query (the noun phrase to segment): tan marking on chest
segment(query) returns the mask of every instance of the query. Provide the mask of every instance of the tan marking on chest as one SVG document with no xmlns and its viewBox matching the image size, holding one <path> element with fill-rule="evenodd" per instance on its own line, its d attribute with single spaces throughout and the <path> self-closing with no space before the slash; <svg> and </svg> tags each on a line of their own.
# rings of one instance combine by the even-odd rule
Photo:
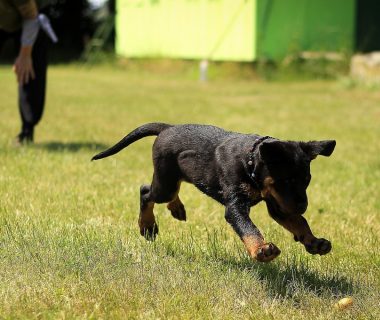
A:
<svg viewBox="0 0 380 320">
<path fill-rule="evenodd" d="M 253 200 L 257 200 L 261 198 L 261 196 L 260 191 L 257 190 L 253 188 L 250 184 L 246 183 L 241 183 L 240 186 L 241 190 L 247 195 L 248 195 L 249 198 Z"/>
<path fill-rule="evenodd" d="M 271 177 L 266 177 L 263 184 L 264 186 L 263 190 L 261 190 L 261 194 L 263 198 L 267 198 L 270 196 L 272 196 L 280 207 L 282 208 L 286 208 L 287 207 L 282 196 L 278 193 L 274 187 L 274 179 Z"/>
</svg>

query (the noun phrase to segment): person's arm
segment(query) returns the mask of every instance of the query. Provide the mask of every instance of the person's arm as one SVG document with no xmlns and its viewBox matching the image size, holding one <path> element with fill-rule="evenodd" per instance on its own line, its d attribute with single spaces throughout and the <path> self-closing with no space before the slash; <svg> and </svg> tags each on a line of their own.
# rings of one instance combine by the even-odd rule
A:
<svg viewBox="0 0 380 320">
<path fill-rule="evenodd" d="M 18 83 L 21 85 L 28 83 L 30 79 L 34 79 L 35 75 L 33 67 L 32 55 L 32 51 L 33 47 L 35 41 L 39 30 L 38 15 L 38 11 L 37 6 L 35 0 L 13 0 L 23 20 L 22 28 L 21 47 L 17 58 L 14 64 L 14 71 L 16 74 Z"/>
</svg>

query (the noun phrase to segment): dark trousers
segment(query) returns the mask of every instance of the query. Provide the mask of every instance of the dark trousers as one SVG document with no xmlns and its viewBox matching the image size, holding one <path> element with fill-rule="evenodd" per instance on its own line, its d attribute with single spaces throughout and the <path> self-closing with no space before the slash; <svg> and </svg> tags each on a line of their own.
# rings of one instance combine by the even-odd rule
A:
<svg viewBox="0 0 380 320">
<path fill-rule="evenodd" d="M 22 123 L 22 127 L 21 129 L 22 133 L 29 135 L 33 135 L 34 126 L 40 121 L 44 110 L 46 86 L 46 79 L 48 60 L 47 54 L 48 50 L 48 39 L 43 30 L 40 30 L 33 48 L 32 53 L 33 66 L 35 74 L 35 79 L 29 81 L 27 84 L 19 85 L 18 92 L 19 95 L 18 100 L 20 114 Z M 21 32 L 9 33 L 0 30 L 0 48 L 1 48 L 6 39 L 13 38 L 16 44 L 18 51 L 20 47 Z"/>
</svg>

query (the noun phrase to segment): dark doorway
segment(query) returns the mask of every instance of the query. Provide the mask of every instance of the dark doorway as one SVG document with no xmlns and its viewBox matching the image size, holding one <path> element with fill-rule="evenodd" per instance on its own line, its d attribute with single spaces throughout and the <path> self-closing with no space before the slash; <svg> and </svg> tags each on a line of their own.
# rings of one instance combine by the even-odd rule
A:
<svg viewBox="0 0 380 320">
<path fill-rule="evenodd" d="M 380 51 L 380 0 L 357 0 L 357 10 L 356 47 L 356 51 L 363 52 Z"/>
</svg>

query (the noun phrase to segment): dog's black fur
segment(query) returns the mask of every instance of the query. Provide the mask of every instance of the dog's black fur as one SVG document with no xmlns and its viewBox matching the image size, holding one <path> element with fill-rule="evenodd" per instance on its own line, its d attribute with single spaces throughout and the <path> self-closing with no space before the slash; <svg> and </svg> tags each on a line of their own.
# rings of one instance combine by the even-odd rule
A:
<svg viewBox="0 0 380 320">
<path fill-rule="evenodd" d="M 271 261 L 281 252 L 274 244 L 265 242 L 260 232 L 250 219 L 249 215 L 250 207 L 264 200 L 272 218 L 294 234 L 294 239 L 304 244 L 307 251 L 313 254 L 327 254 L 331 249 L 331 244 L 328 240 L 315 238 L 302 214 L 306 211 L 308 204 L 306 190 L 310 181 L 310 163 L 317 155 L 330 156 L 336 145 L 334 140 L 305 142 L 285 141 L 269 137 L 262 137 L 258 135 L 229 132 L 215 126 L 190 124 L 180 125 L 172 125 L 161 123 L 151 123 L 140 126 L 111 148 L 94 156 L 92 160 L 97 160 L 114 154 L 143 137 L 157 135 L 153 148 L 153 156 L 154 172 L 152 184 L 141 186 L 140 193 L 141 210 L 139 219 L 140 231 L 147 239 L 153 239 L 158 232 L 153 212 L 154 203 L 167 203 L 174 217 L 180 220 L 186 220 L 186 211 L 178 196 L 181 181 L 192 183 L 200 190 L 226 207 L 225 218 L 243 241 L 250 255 L 259 261 Z"/>
</svg>

